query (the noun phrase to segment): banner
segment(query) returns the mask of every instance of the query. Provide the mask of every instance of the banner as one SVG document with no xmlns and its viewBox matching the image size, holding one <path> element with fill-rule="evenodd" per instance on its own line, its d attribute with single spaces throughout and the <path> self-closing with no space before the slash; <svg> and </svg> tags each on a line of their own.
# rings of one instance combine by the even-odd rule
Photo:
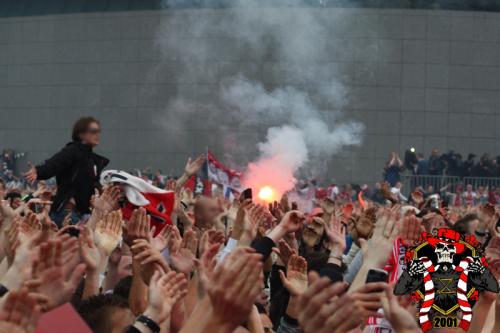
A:
<svg viewBox="0 0 500 333">
<path fill-rule="evenodd" d="M 242 191 L 242 187 L 241 183 L 242 173 L 226 167 L 216 159 L 212 152 L 208 150 L 207 153 L 207 177 L 210 182 L 223 186 L 223 192 L 226 197 L 230 197 L 233 191 L 238 193 Z"/>
</svg>

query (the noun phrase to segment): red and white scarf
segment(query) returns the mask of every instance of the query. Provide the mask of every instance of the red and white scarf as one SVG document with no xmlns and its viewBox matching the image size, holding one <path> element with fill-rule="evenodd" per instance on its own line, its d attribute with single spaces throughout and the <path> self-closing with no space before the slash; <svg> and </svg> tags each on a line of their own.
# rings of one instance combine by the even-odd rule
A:
<svg viewBox="0 0 500 333">
<path fill-rule="evenodd" d="M 434 266 L 429 258 L 425 257 L 418 258 L 426 268 L 423 278 L 424 282 L 424 293 L 425 291 L 424 299 L 419 312 L 419 322 L 422 329 L 425 332 L 432 329 L 432 323 L 430 322 L 428 314 L 434 303 L 435 291 L 434 284 L 431 277 L 430 273 L 434 272 L 435 270 Z"/>
<path fill-rule="evenodd" d="M 472 316 L 472 309 L 467 297 L 468 267 L 473 261 L 473 257 L 465 257 L 455 269 L 456 271 L 461 273 L 459 279 L 457 289 L 457 295 L 458 303 L 462 312 L 462 318 L 460 322 L 459 327 L 466 331 L 468 330 Z"/>
<path fill-rule="evenodd" d="M 457 287 L 457 297 L 458 303 L 462 312 L 462 318 L 460 322 L 459 327 L 466 331 L 469 328 L 472 317 L 472 309 L 467 297 L 468 267 L 473 261 L 473 257 L 467 257 L 462 259 L 459 265 L 455 267 L 455 271 L 459 272 L 460 275 Z M 429 319 L 428 314 L 434 303 L 434 299 L 435 293 L 434 284 L 429 273 L 435 272 L 435 268 L 429 258 L 425 257 L 421 257 L 420 260 L 424 265 L 426 269 L 424 276 L 424 286 L 425 296 L 419 312 L 419 320 L 421 328 L 425 332 L 433 328 Z"/>
</svg>

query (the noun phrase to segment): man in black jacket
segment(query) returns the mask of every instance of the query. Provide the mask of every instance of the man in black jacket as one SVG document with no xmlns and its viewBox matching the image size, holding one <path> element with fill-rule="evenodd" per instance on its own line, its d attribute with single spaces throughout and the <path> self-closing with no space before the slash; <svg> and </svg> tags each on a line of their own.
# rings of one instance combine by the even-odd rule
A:
<svg viewBox="0 0 500 333">
<path fill-rule="evenodd" d="M 100 124 L 94 117 L 82 117 L 74 124 L 72 134 L 72 142 L 68 143 L 63 149 L 47 160 L 44 163 L 31 168 L 25 175 L 26 179 L 30 182 L 37 180 L 44 180 L 55 176 L 57 183 L 57 193 L 53 199 L 53 203 L 51 209 L 51 217 L 57 225 L 61 226 L 64 217 L 71 211 L 73 221 L 77 220 L 90 213 L 90 200 L 95 190 L 99 185 L 99 178 L 102 171 L 110 161 L 108 159 L 93 152 L 93 148 L 99 144 L 100 140 Z"/>
</svg>

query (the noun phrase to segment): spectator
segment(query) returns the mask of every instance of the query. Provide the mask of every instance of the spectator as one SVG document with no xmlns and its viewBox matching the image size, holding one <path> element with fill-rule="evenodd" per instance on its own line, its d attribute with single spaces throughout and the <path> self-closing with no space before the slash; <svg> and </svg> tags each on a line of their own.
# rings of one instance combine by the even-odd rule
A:
<svg viewBox="0 0 500 333">
<path fill-rule="evenodd" d="M 392 152 L 390 158 L 387 162 L 384 171 L 384 181 L 388 183 L 392 187 L 394 187 L 397 182 L 400 181 L 400 173 L 404 170 L 403 165 L 403 163 L 396 152 Z"/>
<path fill-rule="evenodd" d="M 476 155 L 469 153 L 466 161 L 464 161 L 464 176 L 467 177 L 472 175 L 472 171 L 475 164 L 474 158 L 475 160 Z"/>
<path fill-rule="evenodd" d="M 476 191 L 475 193 L 473 190 L 473 188 L 471 184 L 467 184 L 466 186 L 466 190 L 463 194 L 464 204 L 469 206 L 473 206 L 475 204 L 477 197 Z"/>
<path fill-rule="evenodd" d="M 437 149 L 433 149 L 428 163 L 429 167 L 429 174 L 432 175 L 442 175 L 444 170 L 444 164 L 442 159 Z"/>
<path fill-rule="evenodd" d="M 52 207 L 51 214 L 52 218 L 56 224 L 60 225 L 66 216 L 71 213 L 75 220 L 90 213 L 90 199 L 98 185 L 99 178 L 102 170 L 110 163 L 108 159 L 93 152 L 93 149 L 100 143 L 100 124 L 95 118 L 89 117 L 83 117 L 76 121 L 73 127 L 72 137 L 72 141 L 65 146 L 62 150 L 40 165 L 33 167 L 25 174 L 26 178 L 29 182 L 48 179 L 55 176 L 57 183 L 57 190 Z M 75 206 L 67 206 L 73 198 Z"/>
<path fill-rule="evenodd" d="M 395 185 L 395 186 L 391 188 L 391 193 L 401 202 L 407 202 L 408 200 L 401 192 L 401 190 L 403 186 L 401 182 L 399 180 Z"/>
<path fill-rule="evenodd" d="M 428 175 L 429 173 L 429 161 L 425 159 L 423 154 L 422 153 L 418 153 L 417 156 L 417 161 L 416 174 L 419 175 Z"/>
</svg>

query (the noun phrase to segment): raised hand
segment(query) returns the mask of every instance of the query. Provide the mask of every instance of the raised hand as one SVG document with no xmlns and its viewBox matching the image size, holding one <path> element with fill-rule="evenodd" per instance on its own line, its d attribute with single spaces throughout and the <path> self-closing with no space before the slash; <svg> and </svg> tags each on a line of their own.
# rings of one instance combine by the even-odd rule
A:
<svg viewBox="0 0 500 333">
<path fill-rule="evenodd" d="M 264 224 L 267 218 L 265 208 L 259 205 L 252 205 L 254 204 L 246 206 L 246 217 L 244 221 L 243 233 L 241 239 L 242 244 L 249 246 L 254 239 L 257 235 L 257 232 L 260 225 Z"/>
<path fill-rule="evenodd" d="M 361 314 L 363 318 L 367 318 L 371 316 L 376 317 L 380 314 L 377 313 L 382 306 L 381 301 L 381 291 L 388 285 L 384 282 L 378 282 L 376 283 L 369 283 L 365 284 L 354 292 L 351 295 L 357 305 L 361 310 Z"/>
<path fill-rule="evenodd" d="M 172 263 L 177 270 L 187 275 L 193 271 L 195 267 L 195 263 L 196 255 L 198 247 L 198 243 L 196 234 L 193 230 L 189 230 L 185 232 L 184 237 L 182 241 L 180 250 L 178 252 L 171 255 Z"/>
<path fill-rule="evenodd" d="M 247 213 L 246 208 L 251 206 L 253 204 L 252 203 L 251 199 L 248 199 L 243 202 L 239 204 L 236 215 L 231 236 L 233 239 L 240 240 L 243 234 L 245 226 L 245 221 L 247 218 Z"/>
<path fill-rule="evenodd" d="M 215 244 L 223 244 L 225 239 L 224 233 L 221 230 L 217 231 L 214 229 L 210 229 L 206 231 L 202 234 L 202 235 L 199 242 L 199 253 L 203 253 L 210 247 Z"/>
<path fill-rule="evenodd" d="M 204 154 L 200 154 L 193 162 L 191 158 L 190 159 L 189 157 L 184 170 L 187 176 L 191 176 L 197 173 L 203 165 L 204 161 L 205 163 L 205 158 Z"/>
<path fill-rule="evenodd" d="M 240 247 L 230 254 L 221 264 L 216 267 L 208 280 L 203 283 L 210 300 L 213 311 L 212 320 L 218 323 L 222 323 L 228 328 L 227 332 L 232 332 L 236 327 L 244 322 L 249 316 L 256 298 L 263 288 L 261 255 L 255 253 L 253 249 Z"/>
<path fill-rule="evenodd" d="M 219 250 L 221 244 L 214 244 L 208 248 L 205 252 L 201 254 L 201 258 L 198 263 L 198 269 L 200 276 L 200 281 L 202 285 L 209 283 L 212 276 L 215 268 L 217 264 L 216 256 Z"/>
<path fill-rule="evenodd" d="M 98 248 L 102 250 L 106 256 L 109 256 L 116 247 L 122 238 L 122 218 L 121 211 L 117 210 L 118 211 L 113 211 L 105 215 L 103 219 L 97 223 L 95 233 L 95 241 Z"/>
<path fill-rule="evenodd" d="M 21 227 L 21 235 L 28 238 L 23 240 L 29 241 L 31 237 L 36 237 L 36 235 L 40 234 L 42 230 L 42 225 L 40 221 L 39 221 L 34 213 L 30 212 L 28 212 L 25 216 L 21 223 L 20 227 Z"/>
<path fill-rule="evenodd" d="M 328 333 L 332 332 L 341 333 L 347 332 L 359 326 L 362 321 L 361 310 L 356 304 L 352 296 L 348 294 L 342 294 L 346 289 L 344 283 L 336 283 L 332 285 L 328 278 L 320 278 L 316 272 L 309 273 L 310 287 L 302 294 L 299 300 L 299 314 L 298 318 L 300 325 L 305 333 Z"/>
<path fill-rule="evenodd" d="M 170 255 L 178 252 L 180 248 L 182 241 L 182 237 L 181 237 L 179 229 L 174 225 L 168 225 L 163 228 L 163 229 L 167 238 L 167 247 L 169 251 Z"/>
<path fill-rule="evenodd" d="M 378 215 L 373 234 L 366 244 L 363 248 L 363 262 L 369 262 L 377 268 L 383 268 L 388 258 L 393 247 L 393 243 L 398 233 L 398 215 L 390 210 L 388 209 L 383 209 Z"/>
<path fill-rule="evenodd" d="M 286 213 L 283 217 L 279 224 L 269 233 L 267 237 L 269 237 L 276 244 L 284 237 L 288 234 L 298 231 L 301 227 L 304 221 L 305 221 L 305 217 L 303 213 L 299 211 L 295 210 L 291 210 Z"/>
<path fill-rule="evenodd" d="M 273 248 L 273 252 L 275 252 L 278 256 L 281 261 L 280 265 L 286 266 L 289 262 L 289 261 L 292 256 L 297 254 L 297 251 L 290 246 L 286 241 L 282 239 L 278 243 L 278 248 Z"/>
<path fill-rule="evenodd" d="M 166 226 L 155 236 L 153 236 L 155 231 L 155 227 L 151 228 L 149 238 L 152 245 L 152 246 L 160 252 L 167 248 L 168 244 L 168 238 L 170 231 Z"/>
<path fill-rule="evenodd" d="M 415 317 L 409 312 L 399 304 L 397 297 L 393 294 L 393 288 L 387 285 L 384 289 L 384 294 L 381 299 L 385 317 L 389 320 L 392 326 L 396 332 L 413 333 L 421 332 L 421 330 L 417 324 Z"/>
<path fill-rule="evenodd" d="M 174 272 L 162 273 L 158 271 L 155 271 L 150 282 L 148 292 L 149 295 L 148 300 L 148 305 L 144 313 L 144 315 L 158 323 L 161 323 L 166 320 L 169 316 L 175 303 L 187 295 L 187 280 L 183 274 Z"/>
<path fill-rule="evenodd" d="M 332 199 L 328 198 L 325 198 L 320 201 L 320 205 L 323 210 L 324 213 L 328 215 L 330 215 L 334 214 L 335 210 L 335 203 Z"/>
<path fill-rule="evenodd" d="M 433 230 L 441 228 L 446 226 L 445 222 L 442 216 L 438 214 L 434 213 L 429 213 L 422 217 L 422 224 L 427 232 L 431 233 Z"/>
<path fill-rule="evenodd" d="M 107 255 L 104 248 L 95 246 L 97 245 L 94 242 L 94 235 L 92 231 L 87 227 L 83 227 L 78 238 L 79 242 L 80 254 L 82 260 L 86 265 L 87 271 L 96 271 L 101 266 L 102 262 Z"/>
<path fill-rule="evenodd" d="M 21 217 L 16 217 L 13 222 L 8 229 L 4 231 L 4 241 L 2 245 L 7 261 L 9 268 L 12 264 L 15 256 L 16 250 L 20 243 L 19 238 L 20 225 Z"/>
<path fill-rule="evenodd" d="M 145 209 L 141 207 L 141 208 L 134 210 L 128 222 L 123 229 L 124 235 L 123 240 L 128 246 L 132 246 L 135 240 L 142 239 L 150 239 L 150 216 L 147 214 Z"/>
<path fill-rule="evenodd" d="M 421 231 L 421 220 L 414 215 L 409 215 L 404 218 L 400 229 L 399 236 L 404 243 L 406 245 L 410 246 L 414 245 L 416 241 L 420 238 Z"/>
<path fill-rule="evenodd" d="M 37 174 L 37 170 L 30 161 L 28 164 L 29 170 L 25 173 L 23 175 L 28 182 L 29 183 L 34 183 L 37 179 L 38 175 Z"/>
<path fill-rule="evenodd" d="M 24 288 L 18 291 L 10 291 L 7 295 L 0 310 L 0 332 L 5 333 L 9 332 L 14 333 L 19 332 L 30 333 L 34 332 L 40 315 L 40 308 L 37 304 L 36 299 L 30 296 L 26 288 Z"/>
<path fill-rule="evenodd" d="M 184 236 L 182 240 L 181 247 L 188 250 L 193 254 L 191 255 L 196 256 L 198 247 L 198 240 L 196 232 L 192 230 L 189 230 L 184 233 Z"/>
<path fill-rule="evenodd" d="M 294 254 L 291 256 L 287 266 L 287 272 L 286 277 L 282 270 L 279 271 L 280 277 L 282 282 L 284 286 L 292 296 L 298 296 L 302 294 L 306 291 L 308 286 L 307 267 L 307 263 L 304 258 Z"/>
<path fill-rule="evenodd" d="M 16 212 L 9 206 L 7 201 L 1 199 L 4 197 L 0 198 L 0 219 L 2 228 L 8 228 L 16 216 Z"/>
<path fill-rule="evenodd" d="M 156 270 L 160 270 L 162 272 L 169 272 L 170 268 L 160 252 L 154 248 L 152 246 L 147 240 L 143 239 L 136 239 L 131 248 L 133 254 L 133 258 L 140 263 L 141 267 L 141 276 L 143 280 L 146 284 L 149 284 L 151 278 Z"/>
<path fill-rule="evenodd" d="M 96 188 L 95 193 L 92 199 L 92 203 L 93 209 L 98 210 L 105 214 L 110 212 L 119 208 L 118 205 L 118 201 L 122 192 L 118 186 L 109 186 L 105 187 L 101 195 Z"/>
<path fill-rule="evenodd" d="M 48 242 L 40 245 L 40 256 L 33 266 L 33 279 L 24 284 L 30 288 L 30 293 L 37 297 L 41 301 L 43 298 L 42 308 L 45 312 L 69 301 L 73 294 L 84 273 L 86 268 L 85 264 L 79 264 L 75 266 L 68 267 L 67 261 L 63 261 L 62 245 L 60 240 L 52 240 Z M 70 272 L 70 274 L 65 273 Z"/>
<path fill-rule="evenodd" d="M 331 217 L 330 223 L 325 223 L 325 231 L 328 237 L 329 241 L 329 245 L 331 253 L 333 253 L 338 256 L 342 255 L 346 247 L 346 227 L 342 224 L 340 216 L 333 214 Z"/>
<path fill-rule="evenodd" d="M 301 227 L 302 224 L 305 220 L 304 214 L 299 211 L 295 210 L 293 210 L 286 213 L 281 221 L 278 226 L 283 228 L 287 233 L 294 232 L 298 231 Z"/>
<path fill-rule="evenodd" d="M 287 211 L 292 210 L 291 209 L 289 201 L 288 194 L 284 192 L 280 200 L 280 204 L 279 204 L 283 212 L 284 213 L 289 212 Z"/>
</svg>

